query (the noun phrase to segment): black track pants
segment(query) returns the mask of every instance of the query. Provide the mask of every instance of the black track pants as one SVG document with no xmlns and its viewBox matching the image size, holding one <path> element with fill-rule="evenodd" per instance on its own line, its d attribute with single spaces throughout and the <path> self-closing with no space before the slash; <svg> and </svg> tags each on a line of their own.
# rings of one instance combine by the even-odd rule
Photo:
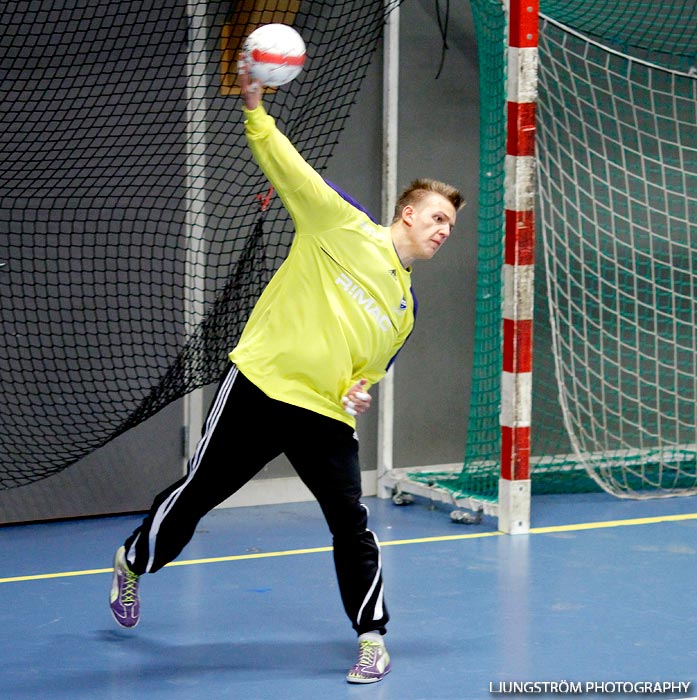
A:
<svg viewBox="0 0 697 700">
<path fill-rule="evenodd" d="M 383 632 L 389 616 L 384 603 L 380 546 L 376 537 L 367 527 L 367 511 L 360 501 L 361 487 L 357 440 L 351 427 L 337 420 L 269 398 L 232 366 L 220 386 L 208 414 L 196 452 L 190 461 L 187 475 L 157 496 L 148 515 L 125 543 L 127 560 L 134 573 L 153 573 L 177 557 L 191 538 L 200 519 L 245 484 L 276 456 L 284 452 L 300 477 L 318 501 L 333 537 L 334 559 L 343 604 L 355 630 L 359 633 L 378 629 Z"/>
</svg>

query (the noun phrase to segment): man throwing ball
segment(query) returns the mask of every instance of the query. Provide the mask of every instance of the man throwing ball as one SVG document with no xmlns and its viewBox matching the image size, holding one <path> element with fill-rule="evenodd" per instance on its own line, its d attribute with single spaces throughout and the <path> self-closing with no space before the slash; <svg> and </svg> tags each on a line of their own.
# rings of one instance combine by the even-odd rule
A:
<svg viewBox="0 0 697 700">
<path fill-rule="evenodd" d="M 279 131 L 261 103 L 263 86 L 249 78 L 245 66 L 239 68 L 246 132 L 252 153 L 293 219 L 296 234 L 288 255 L 261 295 L 230 358 L 230 367 L 218 390 L 202 430 L 202 436 L 185 477 L 158 495 L 144 521 L 116 552 L 110 606 L 116 621 L 124 627 L 135 627 L 140 617 L 139 580 L 144 573 L 154 573 L 177 557 L 192 536 L 200 519 L 256 475 L 270 461 L 283 452 L 319 503 L 333 538 L 334 560 L 342 602 L 358 638 L 358 658 L 345 677 L 352 683 L 374 683 L 391 671 L 390 659 L 383 640 L 389 618 L 384 596 L 380 545 L 368 526 L 367 508 L 363 505 L 355 417 L 371 407 L 370 387 L 381 379 L 413 328 L 416 306 L 411 287 L 412 263 L 432 258 L 450 235 L 463 200 L 457 189 L 435 180 L 416 180 L 400 195 L 391 225 L 379 226 L 362 210 L 322 179 Z"/>
</svg>

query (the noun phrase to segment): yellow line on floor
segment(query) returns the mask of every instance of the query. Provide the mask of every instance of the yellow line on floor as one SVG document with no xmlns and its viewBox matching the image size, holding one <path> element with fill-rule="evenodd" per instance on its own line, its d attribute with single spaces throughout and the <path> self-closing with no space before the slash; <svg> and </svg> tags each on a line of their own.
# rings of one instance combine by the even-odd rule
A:
<svg viewBox="0 0 697 700">
<path fill-rule="evenodd" d="M 533 535 L 592 530 L 619 527 L 645 525 L 693 520 L 697 520 L 697 512 L 687 514 L 669 515 L 621 520 L 603 521 L 565 525 L 531 528 L 528 534 Z M 269 552 L 262 552 L 211 558 L 176 561 L 167 565 L 168 567 L 227 562 L 246 560 L 331 552 L 331 546 L 314 548 Z M 392 546 L 441 542 L 503 536 L 501 531 L 491 531 L 454 535 L 447 535 L 380 542 L 382 546 Z M 0 578 L 0 584 L 5 583 L 20 582 L 111 573 L 111 568 L 95 569 Z M 525 535 L 514 535 L 520 537 Z"/>
<path fill-rule="evenodd" d="M 577 524 L 562 526 L 555 526 L 530 529 L 530 534 L 543 534 L 574 531 L 578 531 L 607 528 L 629 526 L 655 524 L 667 522 L 676 522 L 697 519 L 697 513 L 690 513 L 686 514 L 669 515 L 621 520 L 603 521 Z"/>
</svg>

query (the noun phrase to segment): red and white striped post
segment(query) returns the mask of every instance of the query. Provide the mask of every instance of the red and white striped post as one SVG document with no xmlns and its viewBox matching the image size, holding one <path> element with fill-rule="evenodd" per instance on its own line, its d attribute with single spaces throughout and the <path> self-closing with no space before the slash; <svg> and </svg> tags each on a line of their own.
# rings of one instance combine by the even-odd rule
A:
<svg viewBox="0 0 697 700">
<path fill-rule="evenodd" d="M 538 33 L 539 29 L 539 0 L 504 0 L 508 7 L 507 116 L 507 152 L 505 166 L 505 240 L 503 330 L 503 359 L 501 397 L 501 471 L 499 483 L 499 530 L 511 534 L 528 533 L 530 525 L 530 439 L 532 371 L 532 331 L 534 292 L 535 119 L 535 105 L 537 94 Z"/>
</svg>

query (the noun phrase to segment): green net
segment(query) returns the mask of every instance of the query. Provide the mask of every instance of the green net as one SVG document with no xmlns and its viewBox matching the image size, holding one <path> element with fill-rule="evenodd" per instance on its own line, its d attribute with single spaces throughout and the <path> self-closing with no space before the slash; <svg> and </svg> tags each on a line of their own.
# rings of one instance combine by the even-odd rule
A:
<svg viewBox="0 0 697 700">
<path fill-rule="evenodd" d="M 603 489 L 620 496 L 691 494 L 697 485 L 696 343 L 697 239 L 697 6 L 688 0 L 663 3 L 659 14 L 652 2 L 548 2 L 541 6 L 537 155 L 540 202 L 536 256 L 531 476 L 533 493 L 561 493 Z M 414 473 L 409 478 L 448 489 L 455 498 L 497 499 L 500 454 L 501 268 L 503 257 L 503 167 L 505 152 L 505 17 L 500 2 L 472 0 L 480 57 L 481 116 L 479 266 L 474 376 L 464 466 L 460 473 Z"/>
<path fill-rule="evenodd" d="M 638 497 L 692 493 L 697 485 L 697 345 L 694 325 L 697 321 L 695 250 L 697 243 L 697 120 L 697 80 L 684 72 L 672 71 L 609 51 L 547 20 L 541 46 L 550 69 L 541 75 L 540 90 L 539 169 L 545 293 L 551 328 L 552 351 L 561 411 L 574 458 L 556 461 L 572 473 L 585 473 L 606 490 L 617 495 Z"/>
<path fill-rule="evenodd" d="M 310 162 L 321 171 L 329 159 L 383 31 L 385 14 L 400 3 L 378 0 L 221 2 L 53 0 L 0 5 L 0 279 L 0 489 L 26 484 L 59 471 L 192 390 L 218 380 L 253 302 L 284 257 L 292 235 L 291 223 L 277 197 L 261 212 L 269 187 L 253 162 L 244 137 L 234 72 L 239 43 L 255 25 L 278 21 L 296 26 L 307 44 L 308 66 L 293 83 L 265 97 L 280 125 Z"/>
</svg>

